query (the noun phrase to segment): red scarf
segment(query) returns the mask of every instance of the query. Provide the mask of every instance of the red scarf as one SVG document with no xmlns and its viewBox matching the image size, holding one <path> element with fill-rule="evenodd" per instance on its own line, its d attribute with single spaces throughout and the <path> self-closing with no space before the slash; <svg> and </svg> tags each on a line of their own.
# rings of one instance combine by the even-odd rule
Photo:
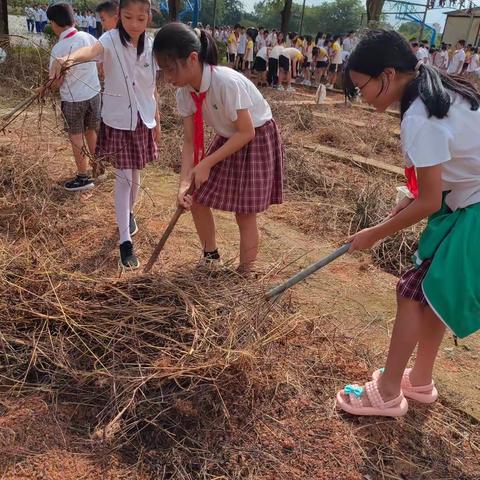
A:
<svg viewBox="0 0 480 480">
<path fill-rule="evenodd" d="M 193 123 L 194 121 L 194 164 L 195 166 L 205 157 L 204 137 L 203 114 L 202 108 L 207 92 L 202 92 L 198 94 L 191 92 L 191 95 L 196 107 L 196 111 L 194 114 Z"/>
<path fill-rule="evenodd" d="M 64 37 L 64 39 L 67 39 L 75 35 L 78 32 L 75 28 L 74 30 L 69 33 L 69 34 Z"/>
<path fill-rule="evenodd" d="M 407 186 L 408 190 L 412 193 L 413 197 L 416 198 L 418 197 L 418 185 L 415 168 L 416 167 L 412 166 L 410 167 L 406 167 L 405 170 L 405 174 L 407 181 Z"/>
</svg>

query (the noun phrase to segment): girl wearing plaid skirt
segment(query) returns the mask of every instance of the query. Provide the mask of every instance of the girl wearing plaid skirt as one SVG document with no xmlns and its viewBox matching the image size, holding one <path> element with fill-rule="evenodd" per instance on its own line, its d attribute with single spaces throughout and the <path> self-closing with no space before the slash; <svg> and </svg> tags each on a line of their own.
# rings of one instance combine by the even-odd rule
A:
<svg viewBox="0 0 480 480">
<path fill-rule="evenodd" d="M 401 140 L 407 166 L 406 173 L 409 195 L 398 204 L 387 220 L 376 226 L 361 231 L 352 237 L 351 251 L 370 249 L 378 241 L 428 217 L 428 223 L 419 240 L 418 249 L 414 257 L 415 267 L 403 275 L 397 286 L 397 314 L 385 367 L 374 372 L 372 380 L 363 386 L 349 384 L 337 394 L 337 407 L 356 415 L 402 416 L 406 414 L 409 400 L 428 404 L 436 401 L 438 394 L 432 376 L 435 359 L 446 328 L 462 338 L 480 329 L 480 256 L 477 251 L 480 240 L 480 137 L 477 131 L 480 120 L 480 96 L 468 81 L 458 76 L 449 76 L 434 67 L 418 61 L 403 37 L 394 31 L 369 31 L 350 56 L 345 76 L 345 90 L 350 97 L 359 94 L 379 111 L 385 111 L 392 103 L 399 102 L 401 107 Z M 416 347 L 417 351 L 412 368 L 405 368 Z"/>
<path fill-rule="evenodd" d="M 132 238 L 138 231 L 133 211 L 140 184 L 140 171 L 150 162 L 155 159 L 157 150 L 156 143 L 160 130 L 159 116 L 156 99 L 156 69 L 152 55 L 152 40 L 144 33 L 151 18 L 151 0 L 119 0 L 119 19 L 117 28 L 107 31 L 93 46 L 82 48 L 66 57 L 57 60 L 57 75 L 59 75 L 62 65 L 95 60 L 102 62 L 105 79 L 102 110 L 102 121 L 98 138 L 96 154 L 100 161 L 109 161 L 115 166 L 115 209 L 120 238 L 120 267 L 127 269 L 137 269 L 140 264 L 134 252 Z"/>
<path fill-rule="evenodd" d="M 193 218 L 203 249 L 202 264 L 213 266 L 219 263 L 220 257 L 217 249 L 214 220 L 211 208 L 234 212 L 240 232 L 240 271 L 248 272 L 258 255 L 259 237 L 256 216 L 271 205 L 282 203 L 283 151 L 277 127 L 268 104 L 252 82 L 233 69 L 217 66 L 217 51 L 214 41 L 208 33 L 191 29 L 182 23 L 172 23 L 165 26 L 157 33 L 153 48 L 158 64 L 164 72 L 165 79 L 177 87 L 177 104 L 179 112 L 184 119 L 184 140 L 178 202 L 183 207 L 192 211 Z M 203 119 L 215 130 L 216 136 L 205 154 L 203 140 Z M 195 190 L 191 196 L 189 191 L 193 181 Z"/>
</svg>

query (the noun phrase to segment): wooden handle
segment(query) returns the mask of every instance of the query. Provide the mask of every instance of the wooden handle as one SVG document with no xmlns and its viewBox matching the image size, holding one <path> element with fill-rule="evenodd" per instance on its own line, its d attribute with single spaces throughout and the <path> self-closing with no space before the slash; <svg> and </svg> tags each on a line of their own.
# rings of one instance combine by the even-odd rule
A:
<svg viewBox="0 0 480 480">
<path fill-rule="evenodd" d="M 179 219 L 185 210 L 182 206 L 178 206 L 167 227 L 155 248 L 149 260 L 144 269 L 144 273 L 148 273 L 151 269 L 158 258 L 162 250 L 174 228 Z M 186 193 L 187 195 L 191 195 L 194 190 L 194 184 L 193 181 Z"/>
</svg>

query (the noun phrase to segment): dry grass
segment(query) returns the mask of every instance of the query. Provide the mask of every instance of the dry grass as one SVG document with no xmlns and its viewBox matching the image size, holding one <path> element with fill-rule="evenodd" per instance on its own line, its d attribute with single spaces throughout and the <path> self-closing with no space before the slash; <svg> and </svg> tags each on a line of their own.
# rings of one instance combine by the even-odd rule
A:
<svg viewBox="0 0 480 480">
<path fill-rule="evenodd" d="M 167 268 L 156 275 L 115 278 L 102 274 L 82 274 L 68 262 L 73 252 L 68 233 L 80 213 L 80 201 L 62 194 L 44 166 L 49 157 L 38 155 L 38 144 L 22 150 L 13 146 L 1 147 L 0 180 L 0 388 L 0 472 L 6 478 L 108 478 L 107 474 L 94 474 L 81 463 L 114 454 L 122 466 L 110 478 L 275 480 L 452 478 L 470 480 L 479 479 L 480 435 L 478 422 L 442 403 L 430 408 L 415 407 L 403 420 L 354 419 L 335 413 L 332 397 L 342 383 L 364 379 L 383 359 L 370 350 L 369 325 L 348 323 L 348 317 L 337 318 L 338 308 L 300 305 L 289 295 L 274 305 L 263 302 L 264 285 L 278 280 L 274 277 L 248 281 L 227 270 L 214 276 L 185 267 Z M 296 155 L 295 145 L 288 144 L 287 169 L 292 194 L 308 208 L 316 202 L 339 201 L 346 211 L 355 213 L 352 230 L 378 220 L 383 213 L 378 184 L 359 194 L 354 179 L 315 158 Z M 178 118 L 164 117 L 163 163 L 180 140 L 177 132 Z M 91 223 L 75 222 L 75 229 L 87 227 L 86 236 L 96 232 L 92 225 L 104 222 L 105 212 L 98 204 Z M 351 214 L 338 215 L 338 228 L 348 229 Z M 93 236 L 89 249 L 97 249 L 98 236 Z M 88 445 L 88 455 L 78 445 Z M 88 201 L 94 207 L 96 198 L 90 197 Z M 51 452 L 57 452 L 53 465 Z"/>
</svg>

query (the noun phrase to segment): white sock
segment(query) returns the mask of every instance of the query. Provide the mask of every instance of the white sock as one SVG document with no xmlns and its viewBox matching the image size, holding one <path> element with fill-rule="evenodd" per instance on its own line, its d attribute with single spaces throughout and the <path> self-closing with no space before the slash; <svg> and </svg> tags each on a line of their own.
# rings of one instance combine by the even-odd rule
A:
<svg viewBox="0 0 480 480">
<path fill-rule="evenodd" d="M 140 171 L 137 169 L 133 169 L 132 172 L 132 181 L 131 185 L 130 202 L 130 212 L 133 213 L 135 204 L 137 199 L 138 193 L 140 186 Z"/>
<path fill-rule="evenodd" d="M 115 169 L 115 186 L 114 190 L 115 210 L 118 228 L 119 228 L 120 244 L 126 241 L 131 241 L 131 238 L 129 230 L 131 194 L 132 186 L 132 169 Z"/>
</svg>

